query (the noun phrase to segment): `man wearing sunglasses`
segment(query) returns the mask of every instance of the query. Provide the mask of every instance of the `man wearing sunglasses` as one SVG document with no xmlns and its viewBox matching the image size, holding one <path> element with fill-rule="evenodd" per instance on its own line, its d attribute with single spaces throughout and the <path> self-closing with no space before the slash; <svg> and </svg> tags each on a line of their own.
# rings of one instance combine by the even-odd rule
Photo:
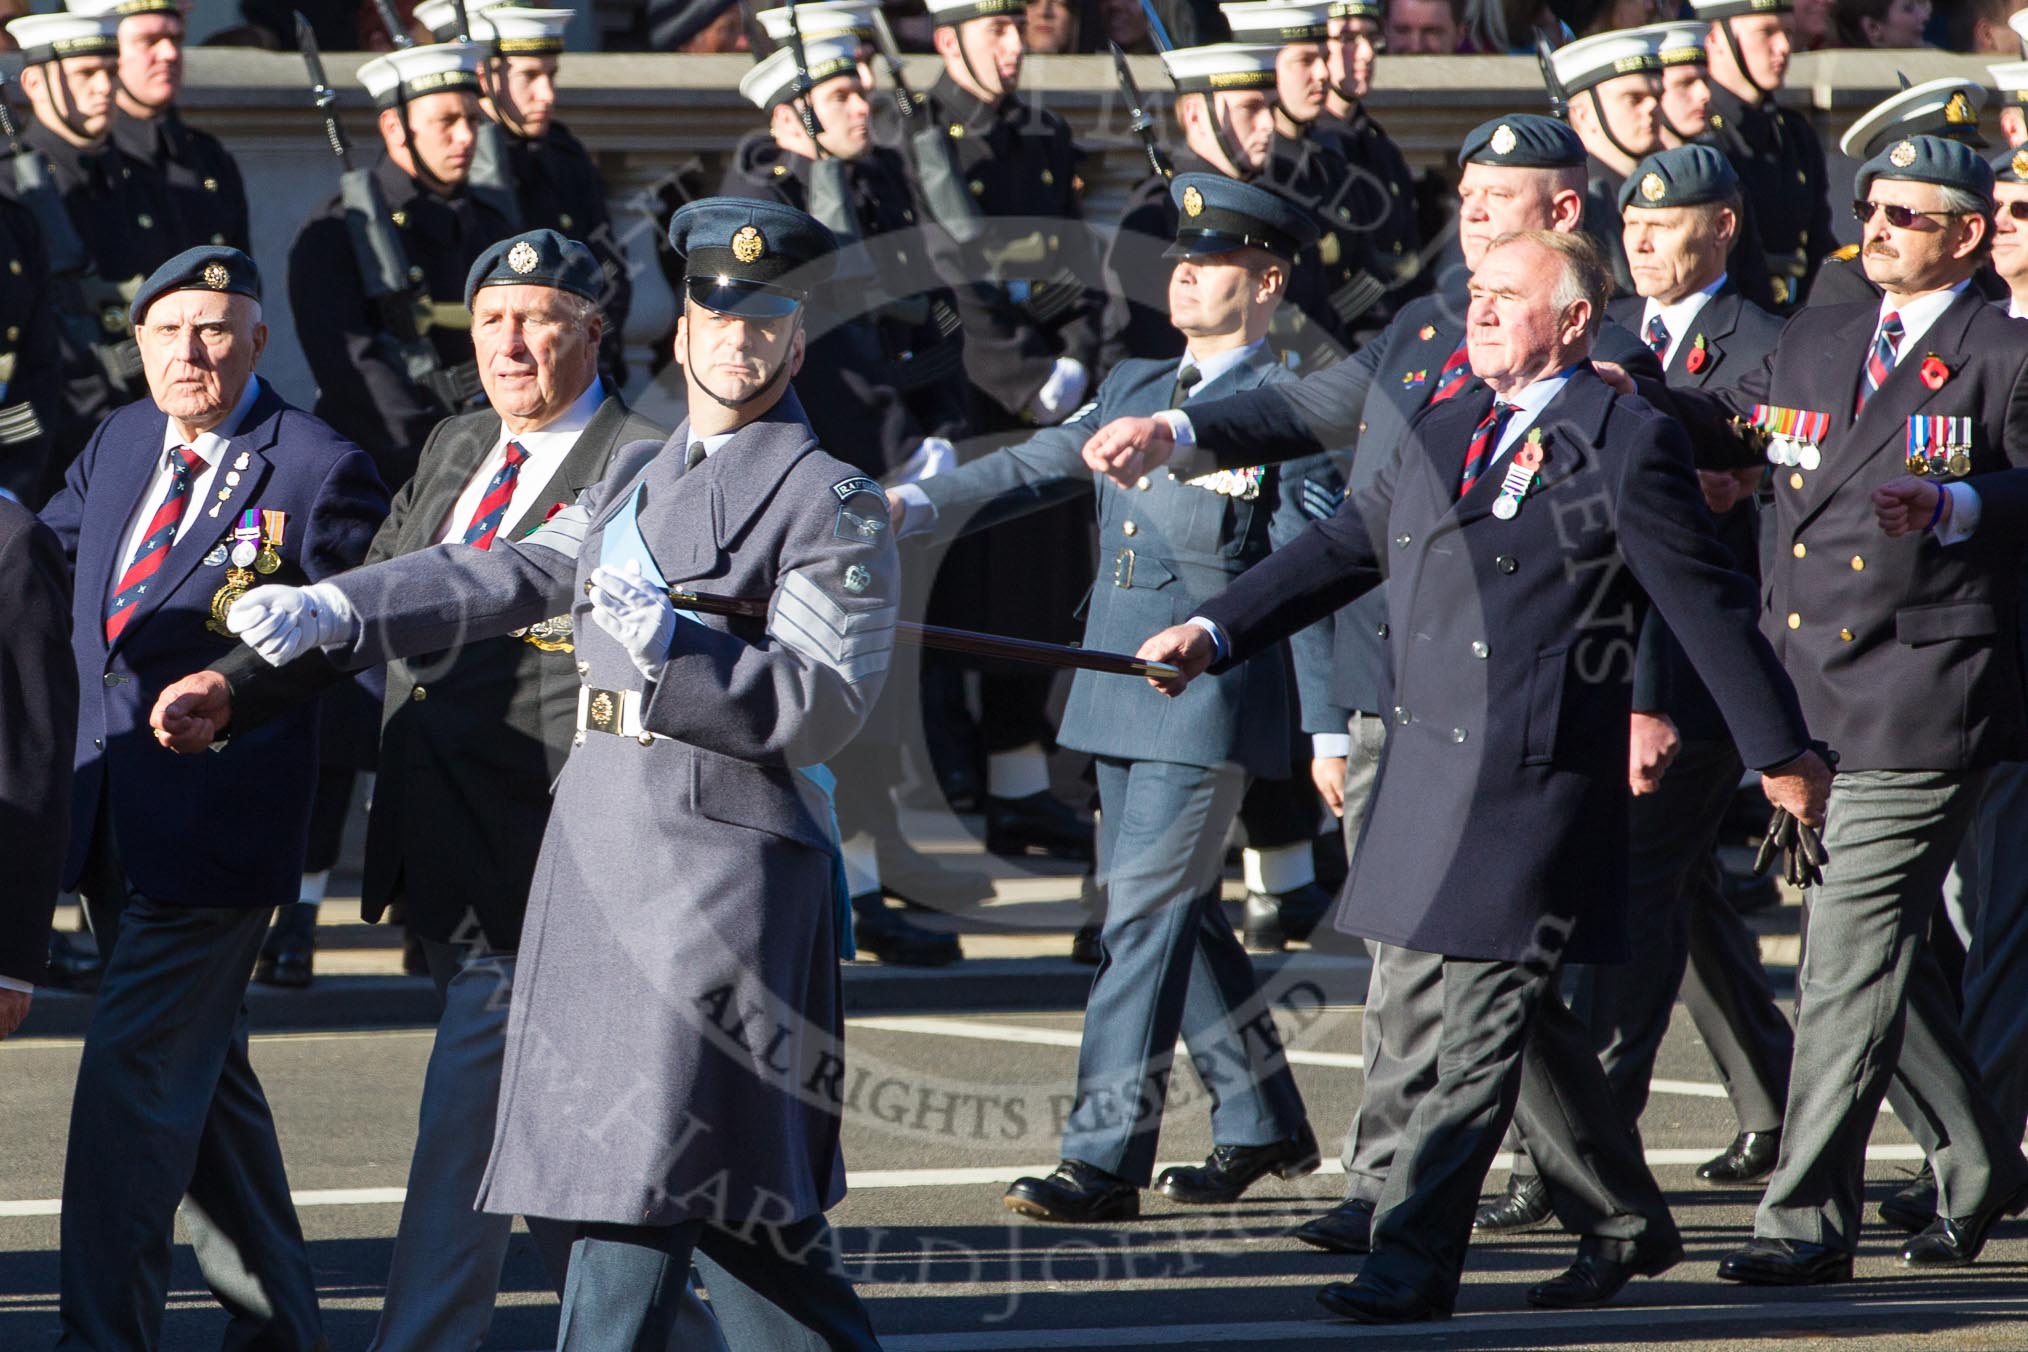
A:
<svg viewBox="0 0 2028 1352">
<path fill-rule="evenodd" d="M 2028 509 L 2028 393 L 2028 331 L 1996 311 L 1970 286 L 1992 240 L 1993 170 L 1968 146 L 1939 137 L 1897 139 L 1858 172 L 1865 271 L 1884 293 L 1879 303 L 1811 308 L 1792 320 L 1770 356 L 1729 392 L 1677 390 L 1675 398 L 1752 418 L 1758 405 L 1775 409 L 1774 548 L 1768 551 L 1765 626 L 1798 689 L 1806 719 L 1843 756 L 1825 824 L 1823 880 L 1810 890 L 1810 934 L 1799 975 L 1802 1000 L 1779 1160 L 1757 1214 L 1753 1241 L 1720 1262 L 1720 1277 L 1754 1285 L 1797 1285 L 1849 1280 L 1860 1226 L 1867 1140 L 1893 1074 L 1921 1108 L 1904 1119 L 1932 1159 L 1939 1192 L 1935 1219 L 1903 1249 L 1904 1264 L 1925 1269 L 1973 1262 L 1994 1222 L 2028 1205 L 2028 1160 L 1981 1090 L 1944 978 L 1923 937 L 1989 767 L 2028 752 L 2018 641 L 2020 538 Z"/>
</svg>

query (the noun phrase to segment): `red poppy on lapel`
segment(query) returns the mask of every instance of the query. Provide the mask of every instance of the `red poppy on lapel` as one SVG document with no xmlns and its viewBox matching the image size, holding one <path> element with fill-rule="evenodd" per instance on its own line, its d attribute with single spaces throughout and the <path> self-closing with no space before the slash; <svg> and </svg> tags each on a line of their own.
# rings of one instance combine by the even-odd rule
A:
<svg viewBox="0 0 2028 1352">
<path fill-rule="evenodd" d="M 1707 364 L 1709 359 L 1705 337 L 1700 333 L 1695 337 L 1692 348 L 1685 358 L 1685 369 L 1692 375 L 1700 373 Z"/>
<path fill-rule="evenodd" d="M 1919 376 L 1926 387 L 1933 392 L 1939 390 L 1951 376 L 1951 372 L 1947 365 L 1933 353 L 1926 356 L 1919 369 Z"/>
<path fill-rule="evenodd" d="M 556 515 L 567 508 L 567 504 L 559 501 L 551 505 L 547 510 L 544 517 L 545 524 Z"/>
</svg>

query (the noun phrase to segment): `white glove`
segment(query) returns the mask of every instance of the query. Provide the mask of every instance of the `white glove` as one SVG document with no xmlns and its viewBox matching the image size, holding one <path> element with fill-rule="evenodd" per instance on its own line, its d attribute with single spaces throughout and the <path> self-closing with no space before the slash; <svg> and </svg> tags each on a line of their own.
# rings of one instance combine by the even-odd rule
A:
<svg viewBox="0 0 2028 1352">
<path fill-rule="evenodd" d="M 1062 420 L 1067 413 L 1081 405 L 1090 382 L 1089 373 L 1081 362 L 1067 357 L 1058 357 L 1050 375 L 1031 401 L 1030 412 L 1037 423 L 1052 425 Z"/>
<path fill-rule="evenodd" d="M 892 482 L 899 484 L 910 484 L 934 477 L 955 468 L 958 462 L 956 450 L 951 442 L 941 437 L 927 436 L 922 438 L 916 450 L 893 478 Z"/>
<path fill-rule="evenodd" d="M 594 621 L 625 648 L 639 670 L 650 680 L 657 679 L 667 658 L 678 619 L 675 609 L 667 594 L 646 581 L 638 560 L 630 560 L 622 570 L 600 566 L 591 575 L 592 590 L 590 594 Z"/>
<path fill-rule="evenodd" d="M 227 613 L 227 627 L 271 665 L 281 667 L 313 648 L 333 649 L 350 643 L 360 630 L 357 614 L 344 594 L 330 583 L 317 583 L 299 588 L 274 584 L 255 588 L 235 602 Z"/>
</svg>

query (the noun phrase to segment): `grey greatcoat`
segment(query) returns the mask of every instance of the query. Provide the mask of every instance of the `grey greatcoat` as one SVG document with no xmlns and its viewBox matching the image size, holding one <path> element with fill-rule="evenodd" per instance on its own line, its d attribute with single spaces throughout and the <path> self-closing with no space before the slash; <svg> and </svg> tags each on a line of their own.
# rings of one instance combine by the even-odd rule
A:
<svg viewBox="0 0 2028 1352">
<path fill-rule="evenodd" d="M 483 552 L 442 545 L 352 573 L 338 583 L 361 614 L 362 635 L 339 660 L 367 664 L 512 629 L 570 609 L 588 705 L 603 691 L 639 698 L 642 736 L 585 731 L 559 777 L 522 936 L 493 1151 L 478 1205 L 491 1212 L 631 1224 L 785 1222 L 812 1216 L 843 1196 L 838 1114 L 842 1073 L 834 834 L 824 800 L 795 767 L 816 766 L 853 736 L 882 684 L 892 638 L 896 563 L 878 487 L 819 449 L 792 394 L 686 474 L 687 424 L 664 446 L 640 442 L 616 452 L 610 474 L 533 535 Z M 769 602 L 766 619 L 682 618 L 658 680 L 645 681 L 624 649 L 593 621 L 584 592 L 589 573 L 633 537 L 670 585 Z"/>
</svg>

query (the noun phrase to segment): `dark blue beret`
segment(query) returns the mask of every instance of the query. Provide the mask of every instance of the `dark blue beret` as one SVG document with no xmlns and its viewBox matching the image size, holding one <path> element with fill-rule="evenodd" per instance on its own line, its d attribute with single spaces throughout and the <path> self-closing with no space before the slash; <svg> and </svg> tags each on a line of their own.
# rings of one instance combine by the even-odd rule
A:
<svg viewBox="0 0 2028 1352">
<path fill-rule="evenodd" d="M 829 279 L 835 266 L 836 240 L 828 228 L 804 212 L 772 200 L 714 197 L 690 202 L 673 215 L 667 235 L 671 248 L 685 260 L 685 292 L 700 306 L 724 313 L 780 315 L 792 312 L 813 289 Z"/>
<path fill-rule="evenodd" d="M 144 280 L 130 304 L 129 322 L 138 328 L 153 301 L 168 293 L 183 290 L 203 290 L 248 296 L 257 301 L 261 299 L 261 285 L 257 266 L 247 254 L 228 246 L 207 245 L 188 249 L 166 261 Z"/>
<path fill-rule="evenodd" d="M 1644 158 L 1622 183 L 1617 198 L 1620 211 L 1630 206 L 1665 208 L 1729 201 L 1741 195 L 1739 178 L 1724 154 L 1704 144 L 1690 144 L 1656 152 Z"/>
<path fill-rule="evenodd" d="M 2011 149 L 1994 156 L 1989 162 L 1993 168 L 1996 182 L 2004 182 L 2016 184 L 2028 184 L 2028 146 L 2020 149 Z"/>
<path fill-rule="evenodd" d="M 1172 257 L 1212 256 L 1245 247 L 1258 247 L 1291 262 L 1302 249 L 1316 243 L 1320 230 L 1310 212 L 1270 189 L 1212 173 L 1192 172 L 1177 175 L 1170 184 L 1170 193 L 1179 210 L 1175 240 L 1165 253 Z"/>
<path fill-rule="evenodd" d="M 1587 155 L 1576 133 L 1568 125 L 1556 119 L 1538 114 L 1514 114 L 1484 122 L 1468 133 L 1459 151 L 1458 164 L 1477 163 L 1491 166 L 1537 168 L 1563 168 L 1585 165 Z"/>
<path fill-rule="evenodd" d="M 1991 201 L 1994 176 L 1992 166 L 1972 148 L 1956 140 L 1932 136 L 1915 136 L 1895 141 L 1862 165 L 1855 180 L 1858 194 L 1864 197 L 1876 179 L 1911 181 L 1963 189 Z"/>
<path fill-rule="evenodd" d="M 465 282 L 464 301 L 469 310 L 478 290 L 485 286 L 522 284 L 544 286 L 568 291 L 597 303 L 602 300 L 608 282 L 593 252 L 586 245 L 547 228 L 525 232 L 494 243 L 475 260 Z"/>
</svg>

